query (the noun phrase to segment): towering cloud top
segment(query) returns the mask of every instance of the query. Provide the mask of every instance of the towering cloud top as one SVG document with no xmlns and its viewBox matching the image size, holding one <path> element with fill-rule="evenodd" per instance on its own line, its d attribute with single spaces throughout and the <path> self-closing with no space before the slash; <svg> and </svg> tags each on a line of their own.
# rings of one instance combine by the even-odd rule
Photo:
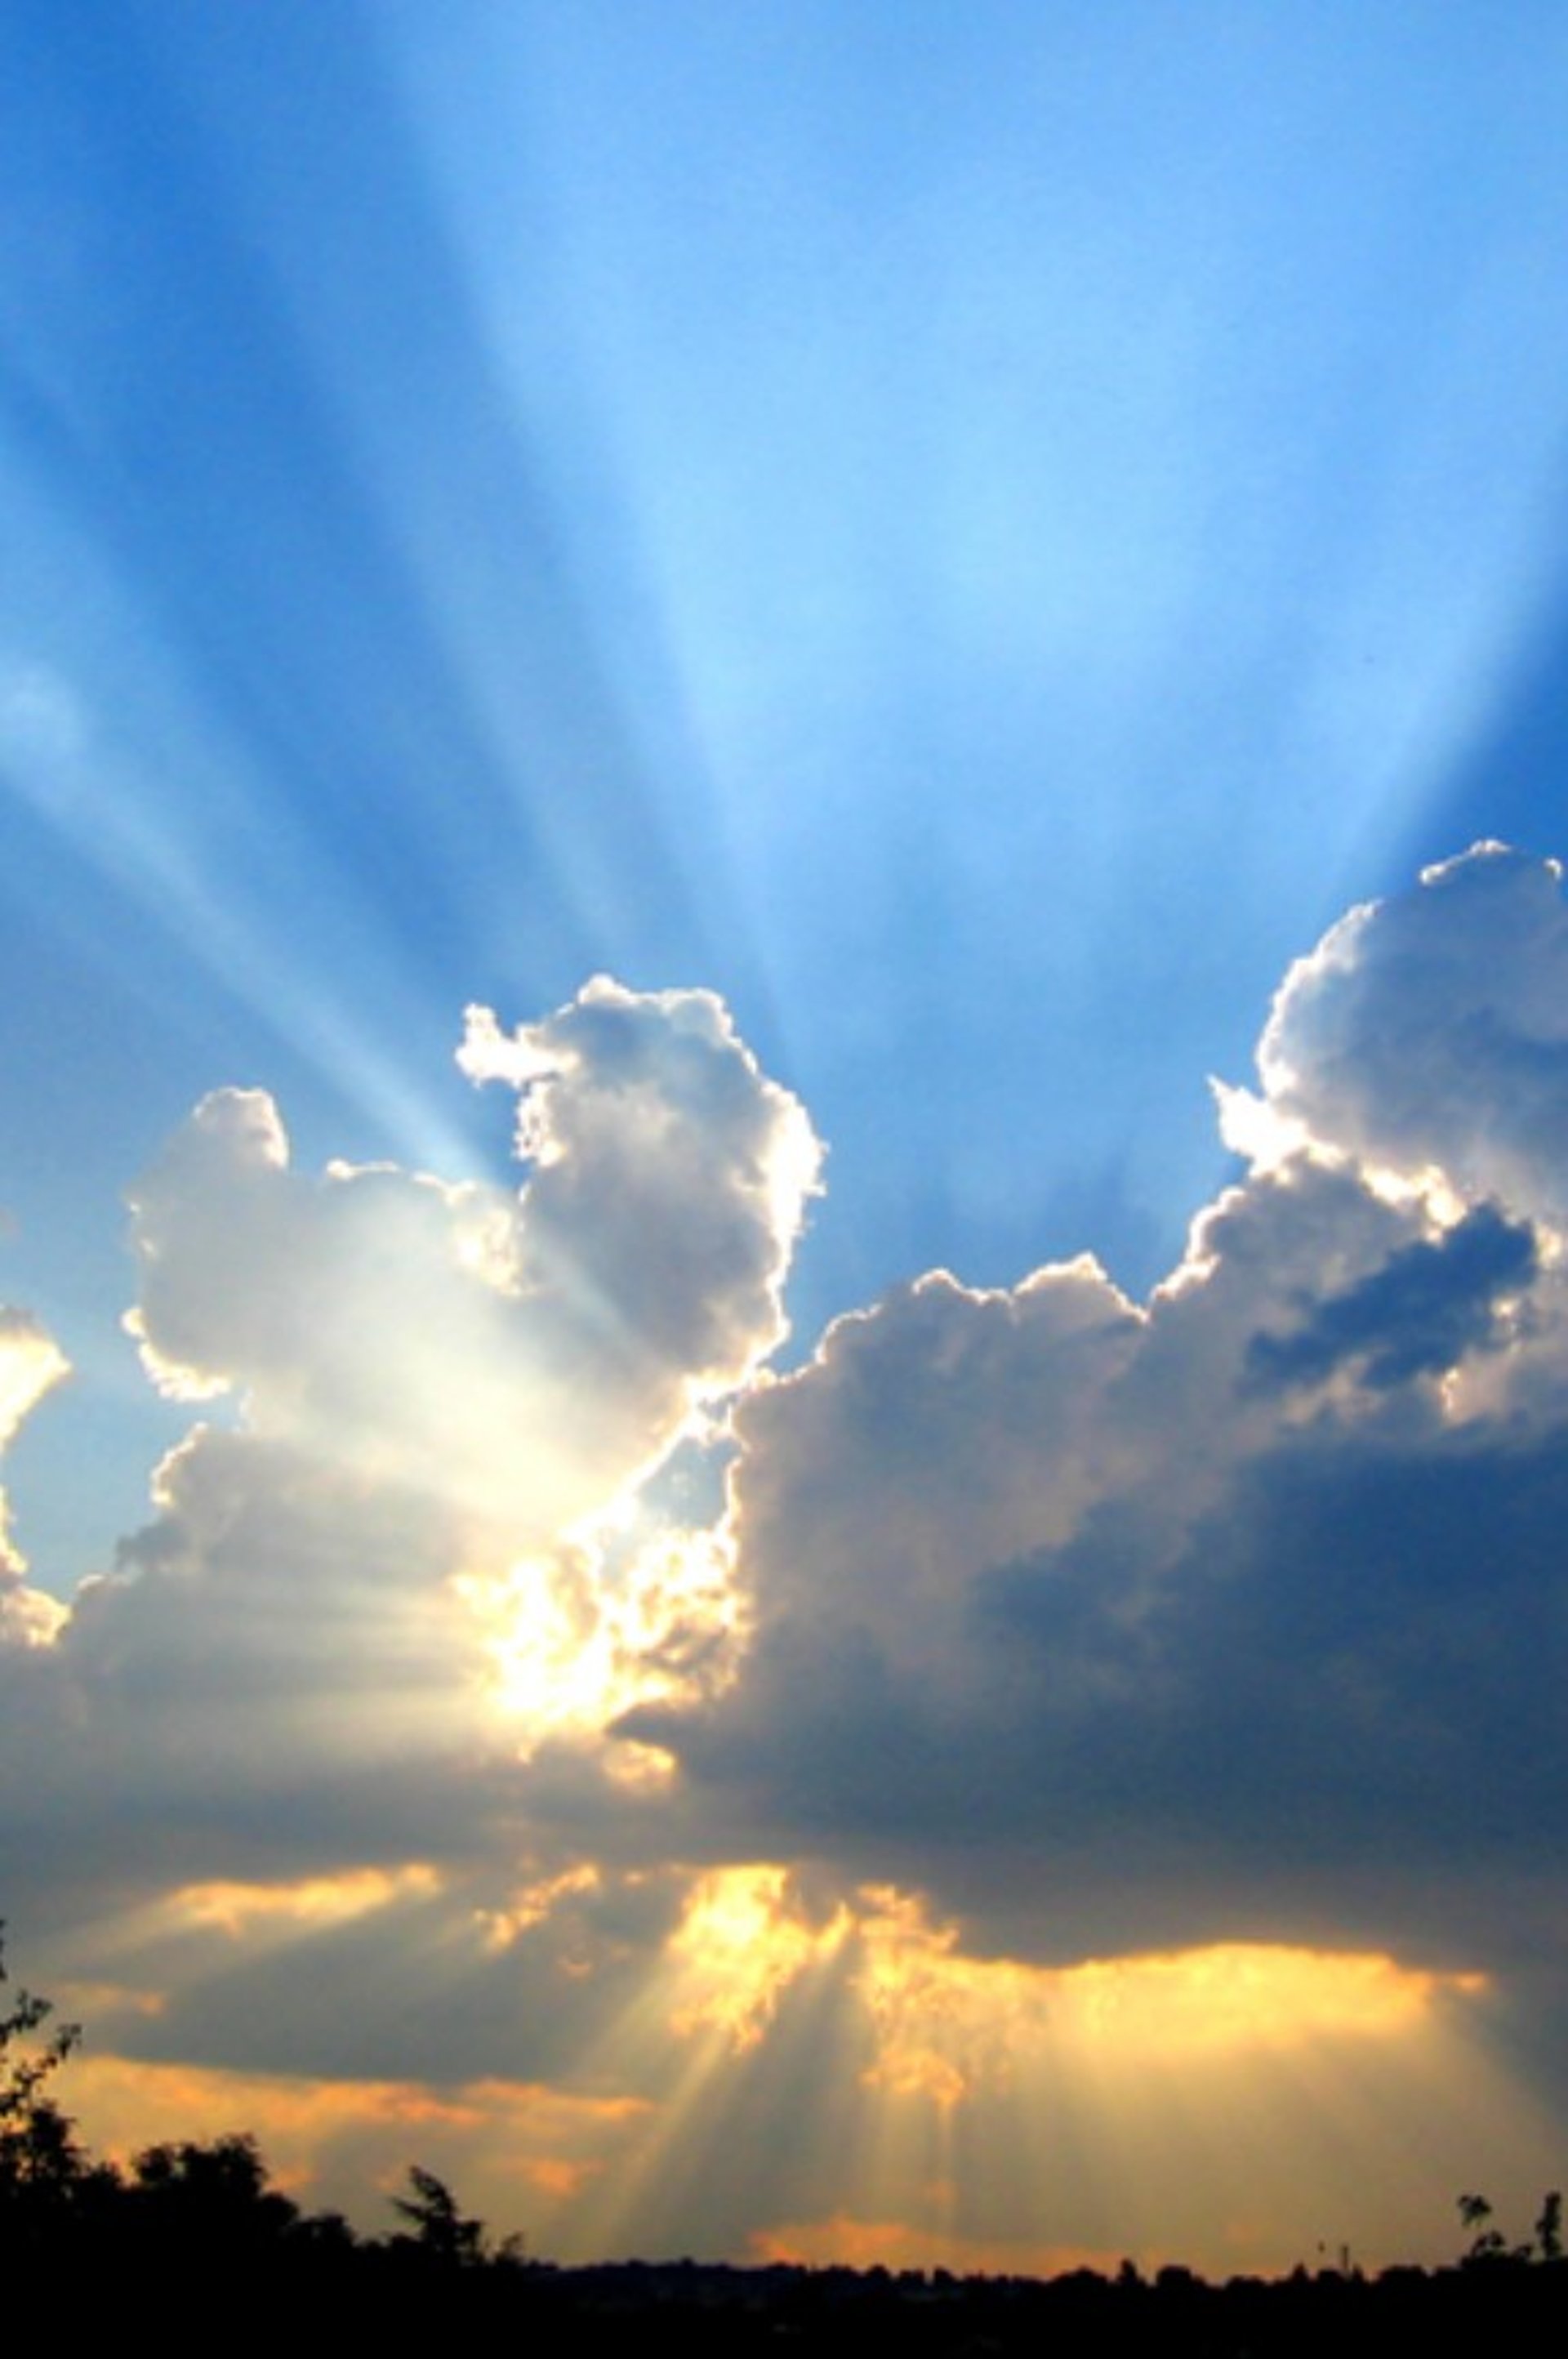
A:
<svg viewBox="0 0 1568 2359">
<path fill-rule="evenodd" d="M 1519 1207 L 1561 1216 L 1568 1199 L 1568 926 L 1558 865 L 1489 842 L 1425 873 L 1416 892 L 1352 911 L 1288 974 L 1260 1045 L 1259 1066 L 1269 1107 L 1312 1140 L 1351 1155 L 1363 1165 L 1418 1180 L 1432 1173 L 1468 1198 L 1494 1195 Z"/>
</svg>

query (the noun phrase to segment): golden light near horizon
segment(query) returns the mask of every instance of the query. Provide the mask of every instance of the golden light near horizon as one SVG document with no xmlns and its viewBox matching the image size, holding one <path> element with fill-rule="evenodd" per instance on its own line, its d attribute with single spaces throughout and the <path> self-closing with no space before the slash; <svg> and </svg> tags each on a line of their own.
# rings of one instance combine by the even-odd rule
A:
<svg viewBox="0 0 1568 2359">
<path fill-rule="evenodd" d="M 925 2266 L 1070 2266 L 1121 2238 L 1123 2250 L 1213 2258 L 1216 2235 L 1245 2237 L 1248 2186 L 1333 2226 L 1346 2206 L 1333 2190 L 1349 2168 L 1359 2210 L 1355 2233 L 1383 2234 L 1383 2209 L 1352 2161 L 1357 2146 L 1382 2169 L 1447 2148 L 1463 2170 L 1461 2126 L 1489 2154 L 1509 2143 L 1539 2152 L 1528 2103 L 1476 2046 L 1465 2012 L 1489 1995 L 1486 1976 L 1406 1967 L 1386 1954 L 1241 1942 L 1063 1967 L 964 1955 L 957 1929 L 935 1919 L 920 1897 L 877 1886 L 826 1896 L 779 1864 L 753 1864 L 702 1873 L 633 2006 L 596 2051 L 591 2077 L 638 2081 L 663 2058 L 661 2090 L 614 2169 L 597 2175 L 576 2220 L 561 2214 L 557 2232 L 580 2251 L 630 2248 L 662 2188 L 700 2182 L 732 2145 L 761 2089 L 806 2052 L 819 2065 L 810 2118 L 791 2133 L 816 2158 L 826 2209 L 754 2248 L 819 2259 L 903 2254 Z M 1018 2211 L 1029 2189 L 1039 2218 L 1082 2216 L 1078 2234 L 985 2234 L 976 2224 L 989 2205 Z M 1419 2232 L 1443 2231 L 1443 2210 L 1425 2189 Z"/>
<path fill-rule="evenodd" d="M 877 1885 L 809 1897 L 795 1870 L 756 1862 L 693 1875 L 673 1930 L 648 1963 L 648 1983 L 664 2030 L 681 2042 L 716 2033 L 726 2049 L 739 2055 L 762 2043 L 798 1981 L 829 1968 L 861 2028 L 866 2091 L 924 2098 L 940 2109 L 1007 2088 L 1047 2060 L 1073 2054 L 1096 2073 L 1136 2075 L 1151 2064 L 1206 2066 L 1249 2053 L 1286 2056 L 1327 2039 L 1397 2042 L 1428 2032 L 1454 2002 L 1484 1999 L 1491 1986 L 1486 1974 L 1401 1966 L 1389 1955 L 1239 1941 L 1061 1966 L 964 1954 L 958 1926 L 935 1919 L 920 1896 Z M 415 1862 L 395 1869 L 355 1869 L 287 1884 L 230 1880 L 183 1886 L 126 1923 L 118 1946 L 128 1953 L 184 1932 L 248 1952 L 438 1898 L 449 1881 L 432 1864 Z M 518 1883 L 505 1905 L 477 1917 L 485 1947 L 506 1950 L 550 1930 L 560 1910 L 609 1881 L 602 1866 L 583 1863 Z"/>
<path fill-rule="evenodd" d="M 1231 2237 L 1239 2260 L 1281 2212 L 1400 2251 L 1400 2228 L 1384 2224 L 1378 2173 L 1388 2175 L 1390 2215 L 1442 2236 L 1444 2173 L 1487 2178 L 1487 2158 L 1508 2151 L 1526 2173 L 1544 2153 L 1540 2120 L 1476 2041 L 1470 2012 L 1490 1996 L 1484 1975 L 1405 1967 L 1386 1954 L 1238 1943 L 1060 1967 L 964 1953 L 960 1931 L 917 1896 L 885 1885 L 840 1887 L 762 1862 L 688 1874 L 673 1921 L 638 1964 L 581 1914 L 654 1889 L 648 1874 L 579 1863 L 523 1875 L 504 1904 L 452 1917 L 460 1886 L 427 1863 L 273 1884 L 232 1879 L 184 1886 L 94 1949 L 126 1967 L 120 1986 L 70 1986 L 62 1998 L 156 2028 L 194 1987 L 281 1952 L 419 1911 L 456 1999 L 479 1968 L 533 1962 L 592 1995 L 600 1978 L 631 1974 L 629 2001 L 553 2078 L 523 2083 L 381 2082 L 229 2072 L 93 2049 L 72 2097 L 85 2131 L 118 2152 L 153 2137 L 255 2129 L 301 2201 L 358 2201 L 392 2187 L 411 2155 L 451 2175 L 500 2227 L 526 2226 L 533 2247 L 574 2258 L 656 2246 L 671 2190 L 719 2185 L 737 2166 L 735 2140 L 765 2089 L 794 2088 L 796 2142 L 821 2195 L 808 2212 L 792 2180 L 756 2228 L 752 2253 L 978 2268 L 1104 2266 L 1115 2248 L 1219 2267 Z M 1417 2162 L 1440 2177 L 1420 2209 L 1401 2186 Z"/>
<path fill-rule="evenodd" d="M 384 2199 L 402 2184 L 409 2159 L 418 2158 L 481 2193 L 492 2222 L 509 2230 L 576 2201 L 611 2161 L 647 2109 L 642 2100 L 567 2093 L 495 2079 L 438 2089 L 415 2081 L 333 2080 L 87 2055 L 73 2069 L 73 2116 L 94 2148 L 123 2163 L 149 2144 L 254 2134 L 283 2188 L 307 2208 L 346 2201 L 381 2226 L 391 2221 Z"/>
<path fill-rule="evenodd" d="M 739 2045 L 750 2045 L 796 1974 L 849 1947 L 846 1984 L 871 2024 L 873 2058 L 867 2083 L 923 2093 L 948 2104 L 987 2083 L 1003 2084 L 1051 2046 L 1114 2053 L 1134 2067 L 1149 2055 L 1206 2057 L 1250 2049 L 1286 2049 L 1325 2037 L 1399 2038 L 1427 2023 L 1447 2000 L 1481 1997 L 1490 1986 L 1483 1973 L 1404 1967 L 1384 1953 L 1332 1951 L 1262 1942 L 1229 1942 L 1056 1967 L 963 1953 L 959 1927 L 935 1919 L 921 1897 L 887 1886 L 860 1886 L 814 1919 L 794 1874 L 781 1865 L 754 1864 L 713 1870 L 697 1878 L 666 1955 L 693 1987 L 671 2019 L 676 2030 L 720 2021 Z"/>
</svg>

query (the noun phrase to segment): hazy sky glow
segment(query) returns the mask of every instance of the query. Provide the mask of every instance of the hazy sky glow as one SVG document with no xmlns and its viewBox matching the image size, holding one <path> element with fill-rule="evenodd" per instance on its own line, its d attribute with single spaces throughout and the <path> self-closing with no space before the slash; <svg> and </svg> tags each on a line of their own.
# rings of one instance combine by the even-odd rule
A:
<svg viewBox="0 0 1568 2359">
<path fill-rule="evenodd" d="M 1176 2256 L 1216 2268 L 1444 2252 L 1462 2185 L 1526 2218 L 1564 2169 L 1568 1435 L 1568 928 L 1563 701 L 1568 26 L 1557 9 L 1028 4 L 335 0 L 67 11 L 18 0 L 0 88 L 0 981 L 7 1104 L 0 1409 L 10 1542 L 0 1555 L 0 1898 L 16 1965 L 89 2023 L 74 2103 L 107 2143 L 254 2128 L 308 2201 L 373 2202 L 411 2158 L 546 2253 L 690 2252 L 1007 2267 Z"/>
</svg>

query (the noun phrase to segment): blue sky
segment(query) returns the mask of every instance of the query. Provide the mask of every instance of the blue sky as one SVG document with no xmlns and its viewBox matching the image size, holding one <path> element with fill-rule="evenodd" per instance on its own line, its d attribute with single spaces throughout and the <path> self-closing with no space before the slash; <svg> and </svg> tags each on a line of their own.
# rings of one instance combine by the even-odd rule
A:
<svg viewBox="0 0 1568 2359">
<path fill-rule="evenodd" d="M 663 1833 L 617 1839 L 624 1874 L 805 1872 L 955 1910 L 994 1961 L 1017 1813 L 979 1811 L 973 1877 L 919 1848 L 894 1794 L 931 1732 L 900 1682 L 970 1641 L 917 1580 L 909 1663 L 877 1617 L 935 1535 L 960 1440 L 921 1386 L 926 1352 L 970 1372 L 970 1465 L 999 1484 L 971 1571 L 1026 1658 L 1041 1565 L 1103 1597 L 1148 1542 L 1149 1499 L 1096 1485 L 1141 1467 L 1167 1378 L 1118 1375 L 1069 1448 L 1040 1387 L 982 1339 L 998 1301 L 1022 1335 L 1074 1288 L 1020 1290 L 1030 1272 L 1088 1250 L 1140 1306 L 1181 1261 L 1189 1223 L 1244 1166 L 1218 1136 L 1207 1078 L 1241 1085 L 1289 966 L 1355 904 L 1441 911 L 1522 978 L 1505 1018 L 1482 956 L 1427 962 L 1420 1003 L 1499 1058 L 1529 1106 L 1558 1053 L 1544 870 L 1483 864 L 1408 892 L 1420 870 L 1500 837 L 1536 855 L 1563 850 L 1568 27 L 1556 9 L 275 3 L 10 13 L 0 136 L 0 1073 L 7 1294 L 74 1364 L 18 1433 L 5 1463 L 16 1539 L 40 1589 L 66 1601 L 139 1531 L 92 1627 L 146 1626 L 124 1659 L 152 1665 L 174 1563 L 212 1576 L 197 1413 L 258 1450 L 448 1452 L 469 1508 L 498 1478 L 506 1399 L 553 1501 L 633 1516 L 592 1581 L 718 1488 L 692 1419 L 735 1416 L 741 1450 L 720 1543 L 761 1635 L 714 1694 L 622 1691 L 677 1767 Z M 1290 1145 L 1428 1190 L 1309 1268 L 1260 1209 L 1225 1216 L 1292 1270 L 1301 1333 L 1238 1365 L 1357 1369 L 1380 1422 L 1323 1494 L 1391 1501 L 1416 1489 L 1380 1368 L 1420 1389 L 1474 1359 L 1466 1417 L 1483 1423 L 1520 1284 L 1546 1285 L 1554 1205 L 1525 1148 L 1490 1162 L 1412 1114 L 1386 1137 L 1360 1106 L 1492 1102 L 1366 944 L 1330 937 L 1368 984 L 1346 1048 L 1329 986 L 1303 980 L 1299 1055 L 1230 1127 L 1258 1190 Z M 1408 1894 L 1385 1925 L 1343 1861 L 1248 1915 L 1237 1863 L 1197 1875 L 1171 1829 L 1086 1882 L 1083 1941 L 1195 1942 L 1255 1926 L 1462 1972 Z M 436 1196 L 406 1175 L 514 1189 L 507 1110 L 484 1077 L 520 1092 L 532 1147 L 557 1125 L 584 1192 L 534 1195 L 530 1226 L 442 1195 L 464 1267 L 557 1270 L 546 1332 L 603 1418 L 602 1464 L 573 1433 L 541 1341 L 501 1338 L 406 1259 L 427 1250 Z M 179 1130 L 207 1093 L 265 1090 L 281 1110 L 298 1171 L 395 1169 L 251 1229 L 278 1164 L 258 1114 Z M 257 1889 L 429 1865 L 429 1828 L 266 1849 Z M 912 1434 L 934 1484 L 925 1538 L 839 1529 L 839 1495 L 880 1502 Z M 1258 1465 L 1310 1484 L 1304 1431 L 1271 1428 L 1232 1506 L 1281 1564 Z M 199 1845 L 181 1891 L 237 1880 L 242 1832 L 284 1810 L 255 1762 L 223 1845 Z M 727 1887 L 762 1947 L 838 1921 L 779 1886 Z M 968 1775 L 1024 1795 L 1046 1776 L 1006 1706 Z M 789 1664 L 817 1664 L 826 1721 L 808 1771 L 777 1721 Z M 838 1629 L 859 1582 L 885 1603 L 840 1634 L 866 1690 L 838 1694 L 803 1631 Z M 579 1632 L 589 1609 L 559 1569 L 503 1610 Z M 915 1985 L 914 1920 L 860 1909 L 854 1936 Z M 397 1321 L 465 1351 L 473 1432 Z M 1203 1653 L 1246 1638 L 1197 1614 L 1171 1638 L 1199 1705 Z M 520 1802 L 544 1886 L 570 1861 L 551 1804 Z M 1162 1495 L 1179 1571 L 1216 1504 Z M 620 1075 L 530 1117 L 540 1074 Z M 191 2068 L 237 2069 L 232 2027 L 189 2034 Z M 790 1549 L 840 1568 L 835 1595 L 802 1600 Z M 149 1811 L 123 1694 L 108 1747 Z M 586 1176 L 613 1136 L 643 1189 Z M 121 1321 L 139 1290 L 159 1398 Z M 1541 1439 L 1526 1495 L 1549 1506 L 1555 1442 Z M 353 1886 L 373 1919 L 418 1886 Z M 525 1720 L 522 1638 L 500 1647 Z"/>
</svg>

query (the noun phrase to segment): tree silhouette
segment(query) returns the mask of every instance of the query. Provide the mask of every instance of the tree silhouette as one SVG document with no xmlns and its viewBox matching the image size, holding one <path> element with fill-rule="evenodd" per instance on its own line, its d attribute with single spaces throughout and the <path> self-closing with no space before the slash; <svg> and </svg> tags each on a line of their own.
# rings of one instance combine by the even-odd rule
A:
<svg viewBox="0 0 1568 2359">
<path fill-rule="evenodd" d="M 254 2136 L 234 2134 L 205 2143 L 183 2141 L 156 2146 L 140 2152 L 134 2163 L 133 2193 L 145 2217 L 155 2220 L 161 2234 L 206 2245 L 255 2248 L 276 2244 L 298 2222 L 298 2208 L 290 2198 L 269 2185 L 267 2169 Z"/>
<path fill-rule="evenodd" d="M 393 2199 L 395 2210 L 413 2225 L 413 2242 L 434 2260 L 449 2265 L 467 2266 L 484 2259 L 484 2224 L 480 2219 L 461 2216 L 454 2194 L 438 2176 L 417 2165 L 410 2165 L 407 2175 L 412 2193 Z"/>
<path fill-rule="evenodd" d="M 1484 2196 L 1467 2192 L 1455 2199 L 1462 2224 L 1473 2238 L 1461 2261 L 1466 2266 L 1501 2261 L 1556 2263 L 1563 2259 L 1563 2194 L 1555 2189 L 1543 2195 L 1541 2212 L 1534 2224 L 1534 2242 L 1509 2245 L 1505 2234 L 1492 2223 L 1494 2208 Z"/>
<path fill-rule="evenodd" d="M 50 2081 L 81 2041 L 80 2026 L 63 2023 L 44 2033 L 54 2011 L 52 2002 L 18 1988 L 0 2017 L 0 2194 L 14 2195 L 24 2188 L 60 2187 L 79 2177 L 86 2167 L 70 2122 L 46 2093 Z M 4 1924 L 0 1920 L 0 1985 L 10 1980 L 4 1964 Z"/>
</svg>

